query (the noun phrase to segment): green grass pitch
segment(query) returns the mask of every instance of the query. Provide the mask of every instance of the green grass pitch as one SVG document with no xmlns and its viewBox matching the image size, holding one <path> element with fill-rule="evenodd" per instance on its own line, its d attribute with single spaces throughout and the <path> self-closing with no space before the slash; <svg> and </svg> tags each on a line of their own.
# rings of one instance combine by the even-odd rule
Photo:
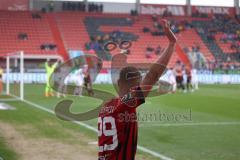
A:
<svg viewBox="0 0 240 160">
<path fill-rule="evenodd" d="M 145 104 L 138 108 L 139 115 L 143 117 L 139 123 L 139 135 L 138 144 L 173 159 L 180 160 L 237 160 L 240 156 L 240 85 L 201 85 L 199 90 L 192 93 L 180 93 L 164 95 L 147 99 Z M 68 131 L 80 132 L 92 139 L 97 140 L 97 135 L 93 132 L 70 122 L 65 122 L 60 120 L 55 116 L 19 101 L 13 102 L 5 102 L 16 107 L 16 110 L 8 110 L 4 111 L 0 110 L 0 121 L 8 123 L 17 126 L 26 125 L 30 125 L 34 128 L 35 132 L 28 135 L 37 138 L 41 136 L 64 141 L 74 143 Z M 25 99 L 49 109 L 54 109 L 55 105 L 62 99 L 54 98 L 44 98 L 44 85 L 25 85 Z M 74 100 L 72 111 L 76 113 L 86 111 L 96 107 L 102 101 L 87 97 L 67 97 Z M 17 154 L 7 145 L 1 135 L 0 130 L 0 157 L 7 159 L 14 160 L 19 158 Z M 112 85 L 96 85 L 93 87 L 104 90 L 114 92 Z M 153 114 L 158 115 L 155 113 L 161 113 L 162 118 L 146 120 L 146 116 Z M 138 156 L 151 160 L 157 159 L 145 153 L 137 152 Z M 84 122 L 96 128 L 96 119 Z"/>
</svg>

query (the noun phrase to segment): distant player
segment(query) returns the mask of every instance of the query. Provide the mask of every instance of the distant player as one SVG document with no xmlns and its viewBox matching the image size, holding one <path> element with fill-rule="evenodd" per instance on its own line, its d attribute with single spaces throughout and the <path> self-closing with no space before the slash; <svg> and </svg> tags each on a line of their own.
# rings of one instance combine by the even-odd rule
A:
<svg viewBox="0 0 240 160">
<path fill-rule="evenodd" d="M 183 71 L 182 66 L 179 62 L 175 67 L 175 75 L 176 77 L 177 89 L 182 89 L 182 91 L 185 91 L 185 88 L 183 83 L 184 83 L 183 75 Z"/>
<path fill-rule="evenodd" d="M 173 69 L 174 68 L 170 68 L 167 72 L 166 74 L 167 74 L 168 81 L 172 86 L 172 93 L 175 93 L 176 91 L 177 86 L 176 79 Z"/>
<path fill-rule="evenodd" d="M 194 67 L 191 72 L 192 76 L 192 85 L 194 90 L 198 90 L 199 89 L 198 84 L 198 82 L 197 71 Z"/>
<path fill-rule="evenodd" d="M 53 64 L 52 65 L 48 59 L 45 63 L 45 67 L 47 76 L 47 79 L 45 89 L 45 97 L 54 96 L 53 90 L 50 85 L 50 80 L 51 76 L 56 68 L 58 64 L 59 61 L 58 61 Z"/>
<path fill-rule="evenodd" d="M 84 69 L 80 68 L 75 72 L 75 83 L 77 87 L 76 86 L 74 93 L 75 91 L 75 95 L 83 96 L 82 95 L 82 90 L 84 82 L 84 77 L 83 70 Z"/>
<path fill-rule="evenodd" d="M 187 81 L 186 82 L 186 87 L 188 91 L 193 91 L 192 82 L 192 75 L 190 66 L 187 66 L 185 70 L 186 77 Z"/>
<path fill-rule="evenodd" d="M 62 96 L 66 96 L 66 95 L 68 92 L 68 85 L 76 83 L 76 80 L 74 71 L 72 71 L 69 73 L 68 74 L 64 79 L 64 82 L 63 93 L 66 93 Z"/>
<path fill-rule="evenodd" d="M 93 90 L 92 89 L 92 83 L 90 75 L 88 68 L 88 67 L 86 64 L 84 67 L 84 86 L 86 89 L 88 93 L 88 96 L 93 96 L 94 94 Z"/>
<path fill-rule="evenodd" d="M 65 79 L 66 80 L 68 76 L 64 76 L 65 73 L 68 72 L 68 68 L 65 66 L 63 67 L 61 67 L 59 68 L 57 73 L 55 73 L 55 78 L 57 78 L 60 83 L 58 83 L 57 96 L 58 98 L 63 97 L 67 96 L 65 95 L 67 92 L 67 84 L 65 83 Z M 59 62 L 58 65 L 60 66 L 62 63 L 63 62 Z"/>
<path fill-rule="evenodd" d="M 176 42 L 176 38 L 170 29 L 168 22 L 164 20 L 162 20 L 164 31 L 170 42 L 167 48 L 150 68 L 148 72 L 143 80 L 139 71 L 134 67 L 126 67 L 121 69 L 119 77 L 118 84 L 119 92 L 118 90 L 119 97 L 111 100 L 103 105 L 100 111 L 98 119 L 98 139 L 99 153 L 98 160 L 134 160 L 137 148 L 138 127 L 136 117 L 136 108 L 145 102 L 145 98 L 148 94 L 152 86 L 157 82 L 164 71 L 174 51 Z"/>
<path fill-rule="evenodd" d="M 3 77 L 3 70 L 1 66 L 0 67 L 0 96 L 2 94 L 3 90 L 3 79 L 2 81 Z"/>
</svg>

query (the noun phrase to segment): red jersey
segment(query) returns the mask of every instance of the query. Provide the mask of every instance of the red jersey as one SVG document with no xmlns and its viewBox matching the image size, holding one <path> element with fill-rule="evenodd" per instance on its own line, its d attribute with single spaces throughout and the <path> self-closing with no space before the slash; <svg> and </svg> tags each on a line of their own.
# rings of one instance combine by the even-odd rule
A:
<svg viewBox="0 0 240 160">
<path fill-rule="evenodd" d="M 99 114 L 98 121 L 98 140 L 99 152 L 98 156 L 99 156 L 98 160 L 134 160 L 137 148 L 138 127 L 137 123 L 136 108 L 145 102 L 142 91 L 140 87 L 136 87 L 123 97 L 114 99 L 113 99 L 105 104 L 101 110 Z"/>
<path fill-rule="evenodd" d="M 181 67 L 177 67 L 175 71 L 176 72 L 176 76 L 182 76 L 183 75 Z"/>
<path fill-rule="evenodd" d="M 185 70 L 187 76 L 190 77 L 191 77 L 191 72 L 190 68 L 186 68 L 186 72 Z"/>
</svg>

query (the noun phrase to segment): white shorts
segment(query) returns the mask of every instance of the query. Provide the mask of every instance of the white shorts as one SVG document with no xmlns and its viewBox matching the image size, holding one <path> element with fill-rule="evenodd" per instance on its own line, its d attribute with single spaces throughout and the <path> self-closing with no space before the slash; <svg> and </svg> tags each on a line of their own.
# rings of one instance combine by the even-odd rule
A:
<svg viewBox="0 0 240 160">
<path fill-rule="evenodd" d="M 84 82 L 84 80 L 78 77 L 78 78 L 75 79 L 75 82 L 77 86 L 83 86 Z"/>
</svg>

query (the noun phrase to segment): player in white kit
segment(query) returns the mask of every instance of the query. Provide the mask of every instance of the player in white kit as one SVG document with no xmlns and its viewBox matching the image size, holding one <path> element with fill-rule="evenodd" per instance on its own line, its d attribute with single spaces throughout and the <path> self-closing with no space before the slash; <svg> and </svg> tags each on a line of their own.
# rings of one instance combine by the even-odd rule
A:
<svg viewBox="0 0 240 160">
<path fill-rule="evenodd" d="M 167 77 L 168 75 L 169 82 L 172 86 L 172 93 L 175 93 L 176 92 L 176 88 L 177 86 L 175 72 L 174 74 L 173 68 L 170 68 L 167 72 Z"/>
<path fill-rule="evenodd" d="M 199 89 L 198 84 L 198 82 L 197 71 L 194 67 L 191 72 L 192 76 L 192 85 L 194 90 L 198 90 Z"/>
<path fill-rule="evenodd" d="M 74 80 L 75 78 L 75 83 L 77 87 L 76 88 L 74 92 L 75 92 L 75 96 L 76 95 L 82 96 L 82 90 L 84 82 L 84 76 L 83 69 L 81 68 L 79 69 L 75 72 L 75 76 Z"/>
</svg>

